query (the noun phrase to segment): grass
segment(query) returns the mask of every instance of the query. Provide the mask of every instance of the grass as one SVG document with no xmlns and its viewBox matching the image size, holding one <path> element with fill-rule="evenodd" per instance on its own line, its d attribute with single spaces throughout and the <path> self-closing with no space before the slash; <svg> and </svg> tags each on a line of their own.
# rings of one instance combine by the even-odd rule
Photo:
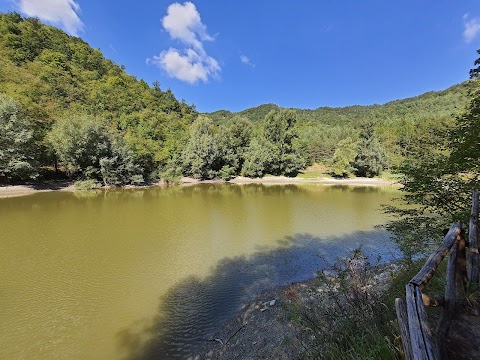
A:
<svg viewBox="0 0 480 360">
<path fill-rule="evenodd" d="M 383 170 L 380 175 L 376 176 L 375 178 L 383 179 L 384 180 L 393 182 L 397 182 L 401 180 L 402 176 L 401 174 L 395 173 L 390 170 Z"/>
<path fill-rule="evenodd" d="M 297 178 L 307 179 L 326 178 L 333 178 L 330 173 L 330 169 L 324 164 L 319 163 L 315 163 L 307 168 L 297 175 Z"/>
<path fill-rule="evenodd" d="M 289 308 L 292 319 L 302 328 L 298 339 L 304 349 L 304 359 L 332 359 L 336 360 L 361 359 L 403 359 L 403 351 L 397 323 L 394 302 L 397 297 L 405 298 L 405 286 L 424 264 L 425 259 L 421 259 L 403 266 L 403 270 L 391 272 L 388 286 L 380 288 L 371 285 L 375 283 L 375 274 L 379 271 L 359 252 L 355 252 L 351 258 L 336 264 L 334 275 L 319 274 L 318 283 L 313 290 L 314 300 L 306 301 L 296 294 L 289 294 L 290 303 Z M 444 260 L 427 288 L 427 294 L 443 294 L 445 287 L 445 271 L 446 263 Z M 437 318 L 436 314 L 432 312 L 432 317 Z M 319 294 L 319 289 L 323 289 Z"/>
<path fill-rule="evenodd" d="M 304 170 L 295 177 L 305 179 L 310 179 L 325 178 L 332 179 L 336 178 L 332 174 L 330 169 L 327 165 L 320 163 L 315 163 Z M 393 182 L 397 182 L 401 179 L 402 175 L 395 173 L 390 170 L 384 170 L 381 174 L 374 177 L 376 178 L 384 180 Z M 356 177 L 352 175 L 353 180 Z"/>
</svg>

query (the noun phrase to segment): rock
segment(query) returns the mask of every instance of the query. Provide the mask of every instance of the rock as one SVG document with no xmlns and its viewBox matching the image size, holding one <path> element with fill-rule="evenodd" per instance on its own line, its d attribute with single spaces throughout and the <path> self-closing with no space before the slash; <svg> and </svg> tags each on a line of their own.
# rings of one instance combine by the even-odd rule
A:
<svg viewBox="0 0 480 360">
<path fill-rule="evenodd" d="M 221 339 L 215 338 L 213 340 L 221 344 L 222 345 L 224 345 L 223 341 Z"/>
<path fill-rule="evenodd" d="M 272 299 L 269 303 L 270 306 L 274 306 L 276 302 L 275 298 L 273 301 Z"/>
</svg>

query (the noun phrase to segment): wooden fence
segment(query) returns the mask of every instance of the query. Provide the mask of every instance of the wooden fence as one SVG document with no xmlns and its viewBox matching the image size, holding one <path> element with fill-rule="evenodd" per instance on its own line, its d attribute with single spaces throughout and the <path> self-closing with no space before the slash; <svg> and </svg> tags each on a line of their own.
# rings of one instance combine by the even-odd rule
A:
<svg viewBox="0 0 480 360">
<path fill-rule="evenodd" d="M 432 253 L 418 274 L 413 277 L 406 286 L 406 301 L 396 298 L 395 303 L 398 322 L 400 329 L 405 356 L 407 360 L 434 360 L 447 358 L 445 346 L 450 325 L 463 294 L 466 283 L 479 284 L 479 255 L 478 232 L 479 202 L 479 193 L 476 189 L 473 193 L 472 208 L 468 233 L 469 237 L 468 248 L 465 238 L 465 231 L 460 223 L 453 224 L 438 249 Z M 435 272 L 438 266 L 449 252 L 446 279 L 445 296 L 430 296 L 426 294 L 425 289 Z M 429 325 L 425 308 L 429 306 L 442 306 L 442 312 L 436 330 L 436 336 L 433 336 Z"/>
</svg>

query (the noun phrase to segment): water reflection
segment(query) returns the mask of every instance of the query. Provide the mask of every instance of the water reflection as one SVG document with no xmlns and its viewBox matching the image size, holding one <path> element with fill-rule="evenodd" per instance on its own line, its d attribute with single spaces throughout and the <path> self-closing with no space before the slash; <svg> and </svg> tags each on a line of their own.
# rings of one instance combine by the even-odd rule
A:
<svg viewBox="0 0 480 360">
<path fill-rule="evenodd" d="M 321 238 L 308 234 L 300 234 L 282 239 L 279 243 L 280 247 L 274 250 L 258 252 L 251 256 L 240 256 L 222 259 L 214 268 L 209 276 L 203 278 L 192 276 L 179 282 L 160 298 L 158 312 L 151 324 L 143 328 L 137 324 L 117 334 L 119 345 L 128 360 L 170 359 L 181 359 L 193 354 L 194 350 L 213 335 L 226 320 L 234 316 L 257 293 L 273 286 L 301 280 L 315 276 L 317 270 L 330 267 L 335 258 L 345 256 L 360 245 L 365 254 L 372 258 L 380 257 L 384 260 L 390 260 L 398 254 L 396 247 L 388 242 L 388 234 L 383 231 L 357 232 L 338 238 Z"/>
<path fill-rule="evenodd" d="M 239 309 L 249 296 L 269 286 L 313 276 L 318 267 L 326 266 L 325 260 L 344 253 L 364 240 L 366 250 L 383 249 L 388 240 L 387 234 L 372 229 L 386 220 L 378 205 L 389 202 L 397 190 L 386 188 L 357 188 L 348 186 L 233 184 L 200 184 L 195 186 L 115 190 L 70 193 L 64 192 L 41 193 L 24 197 L 0 199 L 0 263 L 3 267 L 0 282 L 0 358 L 47 359 L 66 357 L 71 359 L 166 358 L 189 353 L 193 346 Z"/>
</svg>

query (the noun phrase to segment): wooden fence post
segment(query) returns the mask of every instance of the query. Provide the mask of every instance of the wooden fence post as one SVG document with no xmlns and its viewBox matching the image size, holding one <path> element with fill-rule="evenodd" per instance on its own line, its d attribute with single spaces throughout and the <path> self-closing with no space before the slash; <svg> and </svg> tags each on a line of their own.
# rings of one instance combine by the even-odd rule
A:
<svg viewBox="0 0 480 360">
<path fill-rule="evenodd" d="M 452 247 L 449 255 L 446 278 L 445 303 L 440 318 L 437 329 L 437 333 L 440 351 L 442 355 L 442 358 L 447 358 L 446 351 L 446 337 L 456 308 L 457 298 L 457 283 L 456 279 L 458 262 L 457 264 L 458 243 L 455 243 Z"/>
<path fill-rule="evenodd" d="M 418 360 L 436 360 L 440 358 L 436 344 L 433 340 L 431 332 L 428 323 L 427 315 L 425 309 L 422 299 L 422 295 L 419 287 L 410 283 L 406 285 L 406 303 L 410 338 L 412 347 L 413 359 Z"/>
<path fill-rule="evenodd" d="M 465 293 L 465 290 L 467 282 L 467 271 L 466 250 L 465 231 L 463 228 L 458 237 L 457 244 L 458 242 L 457 253 L 457 261 L 455 278 L 456 282 L 456 296 L 457 300 L 463 297 Z"/>
<path fill-rule="evenodd" d="M 395 298 L 395 307 L 397 316 L 397 320 L 399 325 L 402 342 L 405 358 L 407 360 L 413 360 L 414 358 L 412 349 L 412 345 L 410 337 L 410 334 L 408 326 L 408 320 L 407 309 L 404 301 L 399 298 Z"/>
<path fill-rule="evenodd" d="M 474 189 L 472 199 L 472 208 L 469 226 L 469 247 L 468 270 L 468 278 L 471 284 L 479 284 L 479 253 L 478 230 L 479 208 L 479 191 Z"/>
</svg>

